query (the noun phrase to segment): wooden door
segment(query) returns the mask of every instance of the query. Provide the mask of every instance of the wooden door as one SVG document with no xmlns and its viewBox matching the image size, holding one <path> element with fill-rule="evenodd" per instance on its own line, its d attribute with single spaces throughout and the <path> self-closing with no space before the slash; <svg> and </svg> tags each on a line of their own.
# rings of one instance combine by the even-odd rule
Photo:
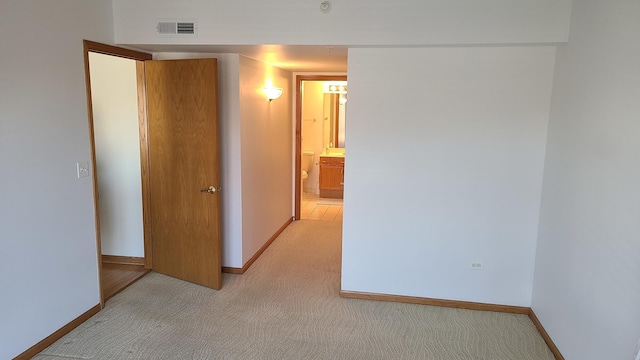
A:
<svg viewBox="0 0 640 360">
<path fill-rule="evenodd" d="M 157 272 L 215 289 L 222 287 L 221 273 L 219 167 L 217 112 L 217 59 L 197 59 L 189 60 L 145 61 L 148 115 L 151 226 L 152 246 L 152 269 Z"/>
</svg>

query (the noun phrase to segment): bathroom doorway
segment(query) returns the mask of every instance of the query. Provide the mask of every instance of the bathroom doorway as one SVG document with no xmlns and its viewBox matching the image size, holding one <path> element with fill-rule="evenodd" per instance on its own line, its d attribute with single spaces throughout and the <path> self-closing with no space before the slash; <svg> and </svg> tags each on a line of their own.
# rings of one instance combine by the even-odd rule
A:
<svg viewBox="0 0 640 360">
<path fill-rule="evenodd" d="M 344 183 L 346 102 L 347 96 L 346 75 L 297 75 L 296 80 L 296 136 L 295 159 L 296 178 L 295 183 L 295 219 L 309 219 L 341 222 L 343 205 L 342 196 Z"/>
</svg>

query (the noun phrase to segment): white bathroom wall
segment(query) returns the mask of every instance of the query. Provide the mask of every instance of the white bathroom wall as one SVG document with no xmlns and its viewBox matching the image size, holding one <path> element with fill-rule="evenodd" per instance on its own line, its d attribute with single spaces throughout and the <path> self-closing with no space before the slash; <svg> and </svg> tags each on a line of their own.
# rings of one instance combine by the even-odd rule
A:
<svg viewBox="0 0 640 360">
<path fill-rule="evenodd" d="M 566 359 L 635 359 L 634 352 L 640 338 L 640 166 L 640 24 L 640 2 L 634 0 L 618 1 L 591 1 L 574 1 L 571 36 L 568 44 L 558 48 L 548 140 L 533 293 L 532 308 Z"/>
<path fill-rule="evenodd" d="M 530 306 L 544 155 L 555 51 L 554 47 L 449 47 L 437 48 L 349 49 L 349 106 L 347 116 L 347 166 L 345 170 L 342 281 L 342 290 L 458 300 L 522 306 Z M 470 270 L 470 262 L 483 262 L 484 270 Z"/>
<path fill-rule="evenodd" d="M 393 1 L 369 0 L 332 1 L 332 11 L 326 15 L 319 11 L 319 1 L 277 0 L 266 2 L 259 0 L 231 1 L 224 2 L 201 0 L 113 0 L 117 43 L 136 44 L 238 44 L 349 45 L 396 45 L 525 43 L 552 42 L 565 42 L 568 36 L 571 0 L 522 0 L 516 1 L 494 0 L 397 0 Z M 198 21 L 198 36 L 190 38 L 181 38 L 158 36 L 156 26 L 159 19 L 194 19 Z"/>
<path fill-rule="evenodd" d="M 292 116 L 290 99 L 292 74 L 255 60 L 240 55 L 239 77 L 240 81 L 241 165 L 242 223 L 242 265 L 247 263 L 271 237 L 274 233 L 292 217 L 292 176 L 293 170 L 291 159 L 293 148 L 291 120 Z M 269 85 L 283 89 L 283 95 L 278 99 L 268 102 L 263 89 Z"/>
<path fill-rule="evenodd" d="M 238 268 L 242 267 L 242 206 L 241 175 L 240 107 L 239 86 L 239 54 L 176 53 L 154 53 L 154 59 L 161 60 L 199 58 L 218 58 L 218 115 L 220 156 L 221 206 L 222 228 L 222 265 L 226 267 L 233 267 Z"/>
<path fill-rule="evenodd" d="M 324 121 L 324 82 L 320 81 L 303 81 L 301 88 L 302 96 L 301 151 L 314 151 L 314 157 L 313 164 L 309 173 L 309 177 L 304 183 L 303 191 L 308 193 L 319 194 L 319 156 L 322 152 L 324 147 L 324 133 L 325 125 L 328 121 Z"/>
<path fill-rule="evenodd" d="M 75 162 L 91 160 L 82 38 L 109 43 L 113 40 L 111 0 L 86 1 L 82 0 L 39 1 L 35 0 L 2 0 L 0 6 L 0 136 L 0 273 L 0 359 L 12 359 L 99 303 L 97 252 L 91 177 L 77 179 Z"/>
<path fill-rule="evenodd" d="M 138 114 L 136 68 L 136 61 L 92 52 L 89 55 L 95 147 L 97 162 L 96 166 L 98 177 L 101 244 L 102 254 L 135 257 L 144 257 L 140 149 L 138 122 Z"/>
</svg>

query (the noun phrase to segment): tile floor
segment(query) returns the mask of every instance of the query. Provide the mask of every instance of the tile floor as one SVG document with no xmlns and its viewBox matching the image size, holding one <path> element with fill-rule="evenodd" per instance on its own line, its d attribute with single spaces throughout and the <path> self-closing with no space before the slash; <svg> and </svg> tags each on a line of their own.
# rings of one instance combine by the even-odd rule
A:
<svg viewBox="0 0 640 360">
<path fill-rule="evenodd" d="M 322 220 L 329 221 L 342 222 L 343 210 L 343 199 L 335 199 L 319 198 L 318 194 L 307 193 L 303 193 L 301 201 L 301 219 Z"/>
</svg>

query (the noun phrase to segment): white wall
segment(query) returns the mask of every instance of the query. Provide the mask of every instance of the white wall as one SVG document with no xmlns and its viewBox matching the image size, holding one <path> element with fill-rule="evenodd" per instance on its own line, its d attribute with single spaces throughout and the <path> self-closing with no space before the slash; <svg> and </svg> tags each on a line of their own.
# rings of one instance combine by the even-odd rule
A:
<svg viewBox="0 0 640 360">
<path fill-rule="evenodd" d="M 153 56 L 155 60 L 185 59 L 196 58 L 218 58 L 218 114 L 220 157 L 221 204 L 222 230 L 222 266 L 229 267 L 242 267 L 242 196 L 240 184 L 241 180 L 240 111 L 239 82 L 239 54 L 177 53 L 155 53 Z"/>
<path fill-rule="evenodd" d="M 92 52 L 89 55 L 95 146 L 97 162 L 95 167 L 98 178 L 101 243 L 102 254 L 137 257 L 144 257 L 140 149 L 138 121 L 137 85 L 136 76 L 136 61 Z"/>
<path fill-rule="evenodd" d="M 13 358 L 99 303 L 97 254 L 91 177 L 77 179 L 76 161 L 90 161 L 90 152 L 82 43 L 83 38 L 104 42 L 112 42 L 112 10 L 110 1 L 59 0 L 54 2 L 27 0 L 5 0 L 0 3 L 0 187 L 0 287 L 0 359 Z"/>
<path fill-rule="evenodd" d="M 393 1 L 373 0 L 332 1 L 333 9 L 328 15 L 319 11 L 320 1 L 276 0 L 267 2 L 259 0 L 231 1 L 177 0 L 114 0 L 114 10 L 116 42 L 131 44 L 230 44 L 353 45 L 394 45 L 524 43 L 553 42 L 565 42 L 568 36 L 571 0 L 523 0 L 517 1 L 495 0 L 397 0 Z M 156 26 L 159 19 L 196 19 L 198 23 L 198 37 L 177 40 L 173 37 L 158 36 Z"/>
<path fill-rule="evenodd" d="M 342 286 L 344 290 L 448 299 L 525 306 L 530 304 L 544 155 L 555 47 L 508 47 L 480 48 L 463 48 L 387 49 L 349 49 L 349 98 L 345 177 Z M 483 261 L 485 270 L 470 270 L 470 262 Z"/>
<path fill-rule="evenodd" d="M 640 64 L 640 1 L 574 1 L 571 36 L 569 44 L 558 48 L 545 169 L 532 308 L 566 359 L 632 359 L 640 336 Z"/>
<path fill-rule="evenodd" d="M 292 116 L 290 99 L 292 74 L 240 55 L 240 94 L 242 194 L 242 266 L 246 263 L 286 221 L 292 217 L 292 176 L 293 170 L 291 159 L 293 148 L 291 120 Z M 283 89 L 283 95 L 278 99 L 268 102 L 263 90 L 268 84 Z"/>
<path fill-rule="evenodd" d="M 313 164 L 310 169 L 309 176 L 303 184 L 303 190 L 308 193 L 319 194 L 319 156 L 323 151 L 324 146 L 325 128 L 330 127 L 330 121 L 324 119 L 325 110 L 324 97 L 324 81 L 303 81 L 301 88 L 302 97 L 301 148 L 301 154 L 305 151 L 314 151 L 314 157 Z"/>
</svg>

